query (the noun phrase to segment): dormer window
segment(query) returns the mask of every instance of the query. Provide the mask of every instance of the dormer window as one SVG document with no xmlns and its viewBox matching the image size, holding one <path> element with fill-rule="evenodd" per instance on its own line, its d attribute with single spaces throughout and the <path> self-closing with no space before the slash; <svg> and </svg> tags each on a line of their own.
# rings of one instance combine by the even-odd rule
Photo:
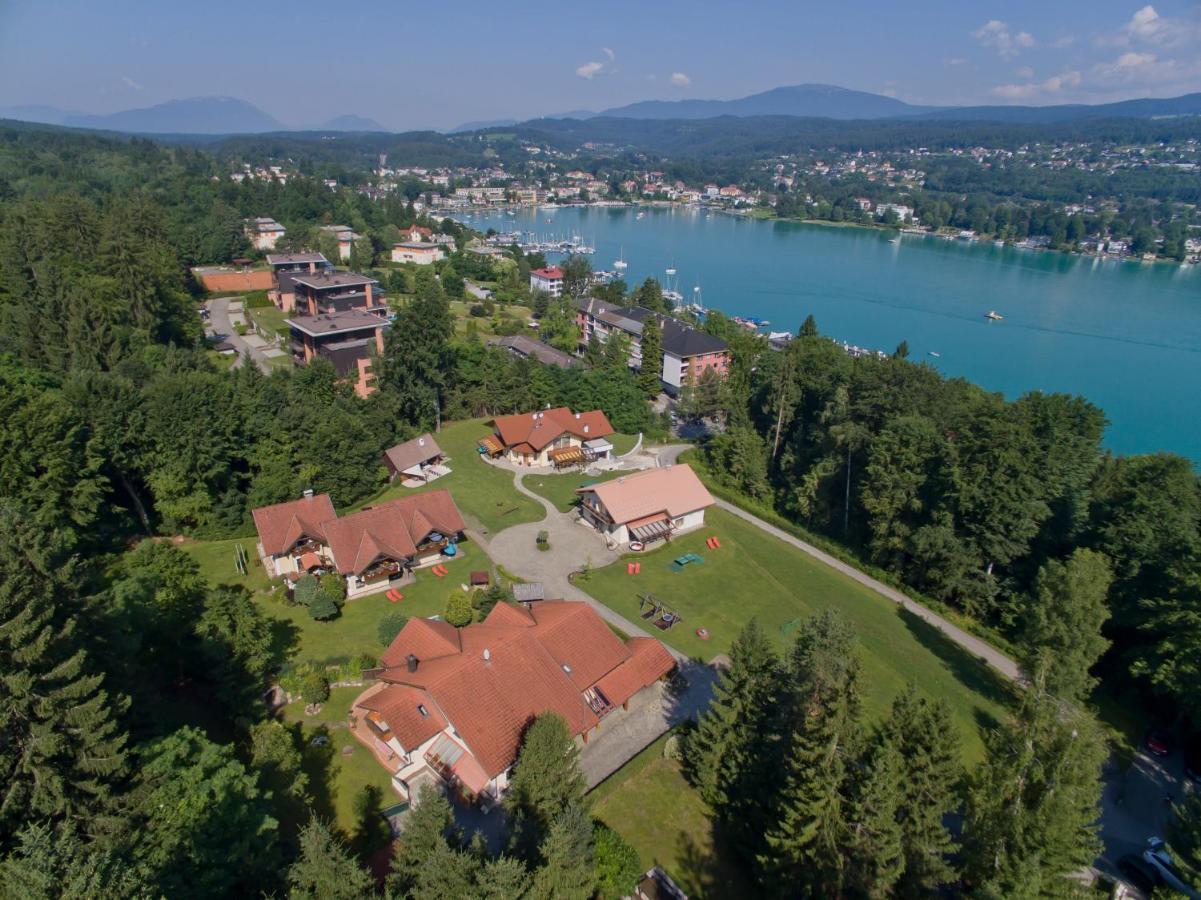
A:
<svg viewBox="0 0 1201 900">
<path fill-rule="evenodd" d="M 428 718 L 429 714 L 428 709 L 422 704 L 417 704 L 417 710 L 423 718 Z"/>
<path fill-rule="evenodd" d="M 561 666 L 564 672 L 569 675 L 573 672 L 571 668 L 568 664 L 564 663 Z"/>
</svg>

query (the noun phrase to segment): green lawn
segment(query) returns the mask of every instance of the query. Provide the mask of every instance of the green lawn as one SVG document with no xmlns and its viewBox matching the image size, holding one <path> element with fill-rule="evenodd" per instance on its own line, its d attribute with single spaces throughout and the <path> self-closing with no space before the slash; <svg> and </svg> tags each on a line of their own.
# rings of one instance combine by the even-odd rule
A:
<svg viewBox="0 0 1201 900">
<path fill-rule="evenodd" d="M 352 735 L 347 726 L 348 713 L 352 702 L 365 689 L 360 686 L 332 688 L 329 698 L 316 716 L 305 715 L 303 703 L 298 701 L 284 708 L 284 721 L 301 724 L 304 743 L 304 769 L 309 777 L 314 812 L 325 820 L 335 822 L 349 839 L 354 839 L 360 832 L 361 824 L 354 812 L 354 797 L 369 785 L 378 790 L 378 800 L 372 814 L 376 819 L 371 824 L 378 828 L 378 811 L 401 801 L 400 797 L 392 788 L 389 774 L 369 750 Z M 318 734 L 327 737 L 330 743 L 315 747 L 311 742 Z"/>
<path fill-rule="evenodd" d="M 687 894 L 694 897 L 737 898 L 754 896 L 752 886 L 744 873 L 724 860 L 714 847 L 711 823 L 705 805 L 683 776 L 678 763 L 662 756 L 665 737 L 652 744 L 591 792 L 593 814 L 622 835 L 638 851 L 643 871 L 657 864 L 663 868 Z"/>
<path fill-rule="evenodd" d="M 681 625 L 657 635 L 684 653 L 707 660 L 719 653 L 725 653 L 743 625 L 753 616 L 782 649 L 788 643 L 786 632 L 798 622 L 827 608 L 837 609 L 855 626 L 861 643 L 867 713 L 872 717 L 880 716 L 909 680 L 928 696 L 946 698 L 964 740 L 965 757 L 970 763 L 982 758 L 981 727 L 999 719 L 1009 695 L 1007 684 L 931 627 L 884 598 L 721 509 L 708 510 L 706 527 L 653 551 L 635 556 L 643 563 L 641 575 L 629 576 L 624 561 L 596 571 L 582 588 L 628 618 L 639 619 L 638 593 L 650 592 L 684 617 Z M 672 559 L 688 552 L 698 553 L 706 561 L 675 574 L 668 566 Z M 712 551 L 705 546 L 706 537 L 718 535 L 722 548 Z M 704 641 L 694 633 L 703 626 L 711 636 Z"/>
<path fill-rule="evenodd" d="M 432 489 L 443 488 L 449 489 L 457 505 L 464 514 L 477 520 L 486 535 L 517 524 L 541 520 L 545 514 L 541 505 L 514 490 L 512 473 L 492 466 L 484 462 L 477 451 L 479 441 L 491 432 L 484 418 L 451 423 L 434 435 L 440 447 L 450 457 L 449 466 L 453 472 L 421 488 L 411 489 L 395 484 L 361 505 L 376 504 L 384 500 Z"/>
<path fill-rule="evenodd" d="M 615 433 L 608 438 L 613 445 L 613 456 L 620 456 L 632 450 L 639 436 L 619 433 Z"/>
<path fill-rule="evenodd" d="M 586 484 L 608 481 L 628 473 L 620 471 L 603 473 L 597 476 L 593 476 L 580 472 L 565 474 L 527 475 L 523 482 L 526 487 L 554 503 L 560 511 L 567 512 L 573 508 L 577 499 L 576 489 Z"/>
<path fill-rule="evenodd" d="M 285 323 L 290 315 L 272 306 L 249 308 L 245 311 L 254 322 L 259 325 L 268 337 L 278 334 L 285 338 L 289 337 L 290 329 Z"/>
</svg>

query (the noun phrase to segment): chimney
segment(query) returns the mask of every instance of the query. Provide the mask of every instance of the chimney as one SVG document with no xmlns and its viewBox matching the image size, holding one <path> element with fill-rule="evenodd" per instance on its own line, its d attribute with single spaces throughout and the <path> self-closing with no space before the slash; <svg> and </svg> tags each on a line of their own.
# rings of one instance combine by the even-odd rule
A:
<svg viewBox="0 0 1201 900">
<path fill-rule="evenodd" d="M 490 649 L 488 648 L 484 648 L 483 653 L 483 659 L 485 662 L 489 662 L 491 658 Z"/>
<path fill-rule="evenodd" d="M 303 492 L 304 499 L 312 499 L 314 495 L 314 492 L 312 488 L 306 488 Z"/>
<path fill-rule="evenodd" d="M 583 427 L 583 430 L 584 434 L 588 434 L 590 426 L 586 423 Z"/>
<path fill-rule="evenodd" d="M 411 653 L 406 656 L 406 665 L 409 673 L 413 673 L 417 671 L 418 665 L 418 658 L 413 654 Z"/>
<path fill-rule="evenodd" d="M 578 420 L 581 418 L 581 414 L 577 411 L 574 415 L 575 419 Z"/>
<path fill-rule="evenodd" d="M 425 441 L 423 437 L 418 439 L 418 443 L 420 447 L 424 447 L 425 445 Z"/>
</svg>

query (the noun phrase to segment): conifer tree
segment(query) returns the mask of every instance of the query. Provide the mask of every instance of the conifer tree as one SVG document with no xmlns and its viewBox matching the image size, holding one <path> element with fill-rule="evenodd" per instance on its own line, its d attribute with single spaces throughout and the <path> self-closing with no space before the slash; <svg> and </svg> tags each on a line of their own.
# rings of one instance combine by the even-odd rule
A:
<svg viewBox="0 0 1201 900">
<path fill-rule="evenodd" d="M 557 714 L 549 712 L 538 716 L 526 731 L 504 802 L 505 808 L 510 817 L 510 847 L 521 858 L 532 861 L 538 858 L 539 847 L 548 836 L 552 822 L 569 806 L 583 807 L 586 785 L 578 764 L 578 750 L 565 721 Z"/>
<path fill-rule="evenodd" d="M 652 399 L 659 395 L 661 388 L 662 356 L 662 331 L 657 315 L 650 315 L 645 318 L 640 344 L 641 356 L 641 364 L 638 378 L 640 387 L 647 397 Z"/>
<path fill-rule="evenodd" d="M 854 759 L 859 739 L 858 722 L 861 706 L 860 666 L 853 629 L 837 614 L 830 610 L 813 617 L 800 629 L 789 659 L 790 744 L 786 757 L 786 776 L 778 797 L 775 823 L 766 831 L 757 860 L 760 876 L 771 889 L 792 894 L 799 889 L 808 896 L 834 896 L 840 892 L 846 835 L 845 812 L 848 767 Z"/>
<path fill-rule="evenodd" d="M 988 736 L 986 759 L 977 772 L 969 793 L 964 829 L 965 880 L 980 894 L 1010 897 L 1061 896 L 1066 876 L 1090 865 L 1102 848 L 1096 833 L 1101 790 L 1100 771 L 1106 750 L 1095 723 L 1085 715 L 1065 707 L 1037 681 L 1028 688 L 1017 717 Z"/>
<path fill-rule="evenodd" d="M 473 896 L 474 887 L 480 872 L 481 863 L 478 857 L 466 851 L 453 848 L 445 840 L 435 844 L 418 873 L 412 895 L 417 900 L 460 900 Z"/>
<path fill-rule="evenodd" d="M 141 869 L 132 865 L 118 850 L 104 848 L 83 839 L 72 822 L 56 830 L 46 822 L 26 827 L 17 835 L 13 852 L 0 860 L 0 897 L 4 900 L 120 900 L 155 896 L 152 887 Z"/>
<path fill-rule="evenodd" d="M 882 726 L 882 738 L 896 748 L 902 760 L 902 772 L 898 781 L 901 792 L 897 810 L 902 832 L 905 866 L 895 892 L 903 897 L 925 897 L 937 892 L 939 886 L 953 881 L 957 875 L 947 859 L 955 846 L 952 837 L 944 825 L 945 816 L 960 806 L 960 787 L 963 775 L 958 734 L 945 701 L 932 702 L 918 694 L 911 683 L 894 701 L 888 718 Z"/>
<path fill-rule="evenodd" d="M 715 687 L 714 698 L 687 743 L 687 761 L 690 776 L 724 834 L 736 850 L 749 859 L 758 847 L 768 822 L 764 799 L 773 793 L 779 774 L 779 732 L 782 679 L 780 660 L 754 618 L 742 630 L 731 647 L 729 668 L 722 671 Z"/>
<path fill-rule="evenodd" d="M 388 880 L 389 893 L 399 897 L 411 896 L 417 888 L 422 871 L 434 854 L 450 848 L 448 837 L 451 833 L 453 822 L 452 810 L 448 801 L 437 791 L 427 785 L 422 787 L 416 802 L 408 812 L 400 838 L 396 843 Z"/>
<path fill-rule="evenodd" d="M 590 900 L 595 891 L 596 881 L 593 852 L 593 825 L 581 805 L 572 802 L 557 815 L 538 851 L 544 862 L 535 872 L 531 894 L 534 900 Z"/>
<path fill-rule="evenodd" d="M 502 856 L 485 859 L 477 877 L 476 891 L 481 900 L 519 900 L 527 895 L 531 881 L 529 872 L 523 863 L 514 857 Z"/>
<path fill-rule="evenodd" d="M 373 893 L 374 886 L 371 876 L 350 854 L 340 841 L 320 819 L 313 817 L 299 834 L 300 855 L 288 870 L 289 896 L 292 900 L 359 900 Z"/>
<path fill-rule="evenodd" d="M 847 815 L 847 889 L 854 895 L 873 899 L 889 897 L 905 866 L 903 832 L 898 816 L 902 795 L 903 761 L 897 749 L 887 740 L 878 740 L 858 773 Z"/>
<path fill-rule="evenodd" d="M 73 597 L 73 571 L 50 539 L 12 507 L 0 503 L 0 850 L 26 825 L 49 819 L 71 819 L 92 835 L 115 829 L 119 824 L 112 818 L 114 785 L 126 774 L 126 737 L 115 718 L 122 704 L 111 699 L 103 688 L 103 677 L 91 672 L 75 621 L 58 604 Z"/>
</svg>

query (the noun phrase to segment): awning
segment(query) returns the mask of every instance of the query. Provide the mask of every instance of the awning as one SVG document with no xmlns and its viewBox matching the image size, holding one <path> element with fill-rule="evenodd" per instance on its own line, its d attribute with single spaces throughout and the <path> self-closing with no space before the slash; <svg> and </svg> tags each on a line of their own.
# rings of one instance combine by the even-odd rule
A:
<svg viewBox="0 0 1201 900">
<path fill-rule="evenodd" d="M 322 562 L 316 553 L 309 551 L 301 555 L 299 562 L 301 568 L 306 572 L 322 566 Z"/>
<path fill-rule="evenodd" d="M 504 452 L 504 446 L 497 437 L 489 435 L 482 439 L 481 444 L 490 455 L 498 455 Z"/>
<path fill-rule="evenodd" d="M 475 758 L 454 740 L 443 734 L 437 738 L 429 750 L 425 754 L 427 761 L 452 773 L 474 794 L 478 794 L 487 786 L 489 779 Z"/>
<path fill-rule="evenodd" d="M 557 449 L 551 450 L 548 455 L 553 464 L 557 466 L 561 466 L 584 462 L 584 451 L 579 447 L 564 447 Z"/>
<path fill-rule="evenodd" d="M 664 512 L 634 520 L 628 523 L 627 526 L 631 539 L 646 542 L 665 537 L 670 534 L 671 526 L 668 517 Z"/>
</svg>

